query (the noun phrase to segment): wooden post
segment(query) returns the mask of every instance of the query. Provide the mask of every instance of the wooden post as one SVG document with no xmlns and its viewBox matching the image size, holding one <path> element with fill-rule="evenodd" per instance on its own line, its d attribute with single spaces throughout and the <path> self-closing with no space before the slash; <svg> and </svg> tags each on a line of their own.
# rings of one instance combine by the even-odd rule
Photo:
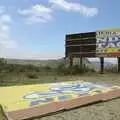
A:
<svg viewBox="0 0 120 120">
<path fill-rule="evenodd" d="M 100 57 L 100 74 L 103 74 L 104 72 L 104 57 Z"/>
<path fill-rule="evenodd" d="M 120 57 L 117 58 L 118 62 L 118 72 L 120 72 Z"/>
<path fill-rule="evenodd" d="M 73 57 L 71 55 L 69 58 L 70 61 L 69 66 L 72 67 L 73 65 Z"/>
<path fill-rule="evenodd" d="M 81 56 L 80 58 L 80 66 L 82 69 L 83 65 L 83 60 Z"/>
</svg>

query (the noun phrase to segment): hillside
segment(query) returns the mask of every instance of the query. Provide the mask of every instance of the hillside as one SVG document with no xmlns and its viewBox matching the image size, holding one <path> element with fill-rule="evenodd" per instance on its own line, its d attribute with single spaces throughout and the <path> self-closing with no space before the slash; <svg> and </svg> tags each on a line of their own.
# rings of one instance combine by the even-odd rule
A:
<svg viewBox="0 0 120 120">
<path fill-rule="evenodd" d="M 56 67 L 59 63 L 63 62 L 63 59 L 47 60 L 32 60 L 18 59 L 6 59 L 8 64 L 17 64 L 28 65 L 29 64 L 37 66 L 47 66 L 47 65 L 52 67 Z"/>
<path fill-rule="evenodd" d="M 55 67 L 60 63 L 65 63 L 65 61 L 62 57 L 61 59 L 47 60 L 31 60 L 17 59 L 6 59 L 7 63 L 10 64 L 20 64 L 24 65 L 31 64 L 37 66 L 48 66 Z M 83 63 L 87 66 L 91 68 L 99 69 L 100 67 L 100 62 L 96 61 L 90 61 L 86 58 L 87 59 L 83 59 Z M 115 65 L 111 62 L 107 62 L 107 60 L 104 64 L 105 67 L 111 66 Z M 74 64 L 79 64 L 79 59 L 75 58 L 77 59 L 74 59 Z"/>
</svg>

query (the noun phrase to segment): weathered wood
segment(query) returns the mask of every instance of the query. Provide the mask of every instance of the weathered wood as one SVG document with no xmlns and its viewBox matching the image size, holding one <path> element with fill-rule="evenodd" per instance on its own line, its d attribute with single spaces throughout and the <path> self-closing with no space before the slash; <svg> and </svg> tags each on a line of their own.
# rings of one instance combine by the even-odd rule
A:
<svg viewBox="0 0 120 120">
<path fill-rule="evenodd" d="M 118 72 L 120 72 L 120 57 L 116 58 L 118 59 Z"/>
<path fill-rule="evenodd" d="M 70 67 L 74 66 L 73 65 L 73 57 L 71 55 L 69 58 L 70 63 L 69 64 Z"/>
<path fill-rule="evenodd" d="M 80 66 L 82 69 L 83 65 L 83 59 L 84 58 L 80 57 Z"/>
<path fill-rule="evenodd" d="M 100 74 L 103 74 L 104 72 L 104 57 L 100 57 Z"/>
</svg>

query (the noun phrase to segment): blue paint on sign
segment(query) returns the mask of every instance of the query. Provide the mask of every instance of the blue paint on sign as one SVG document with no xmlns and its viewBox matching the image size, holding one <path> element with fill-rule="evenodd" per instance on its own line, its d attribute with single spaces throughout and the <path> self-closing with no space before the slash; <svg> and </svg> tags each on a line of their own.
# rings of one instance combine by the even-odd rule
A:
<svg viewBox="0 0 120 120">
<path fill-rule="evenodd" d="M 68 100 L 73 98 L 72 94 L 73 95 L 81 96 L 88 95 L 89 95 L 89 92 L 95 89 L 101 87 L 99 86 L 94 84 L 86 83 L 80 84 L 82 83 L 78 83 L 70 84 L 71 83 L 62 85 L 57 86 L 59 85 L 53 86 L 51 86 L 49 91 L 47 92 L 36 92 L 26 95 L 22 98 L 31 100 L 30 106 L 32 107 L 35 106 L 45 103 L 49 103 L 55 101 L 56 98 L 59 101 L 63 101 Z"/>
</svg>

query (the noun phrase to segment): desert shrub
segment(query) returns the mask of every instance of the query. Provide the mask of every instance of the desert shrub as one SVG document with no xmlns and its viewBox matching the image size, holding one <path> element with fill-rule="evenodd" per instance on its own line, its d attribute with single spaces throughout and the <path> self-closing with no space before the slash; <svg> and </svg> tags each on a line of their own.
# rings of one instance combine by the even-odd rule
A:
<svg viewBox="0 0 120 120">
<path fill-rule="evenodd" d="M 70 73 L 74 75 L 81 74 L 85 73 L 86 72 L 86 68 L 84 67 L 80 67 L 79 65 L 75 65 L 75 66 L 68 68 L 70 69 Z"/>
<path fill-rule="evenodd" d="M 17 70 L 18 70 L 18 66 L 15 64 L 10 64 L 6 66 L 8 72 L 13 72 Z"/>
<path fill-rule="evenodd" d="M 96 72 L 92 69 L 87 68 L 89 67 L 85 67 L 85 65 L 82 67 L 78 66 L 80 65 L 75 65 L 71 67 L 67 66 L 68 65 L 64 63 L 66 62 L 61 61 L 60 63 L 59 61 L 59 64 L 53 67 L 52 65 L 41 66 L 37 66 L 29 64 L 24 65 L 20 64 L 7 64 L 7 63 L 4 59 L 0 59 L 0 72 L 4 72 L 9 73 L 18 74 L 20 73 L 21 75 L 21 73 L 26 75 L 27 77 L 32 79 L 33 78 L 38 78 L 37 74 L 38 76 L 38 74 L 41 75 L 73 75 L 82 74 L 89 71 L 94 72 Z"/>
<path fill-rule="evenodd" d="M 1 58 L 0 59 L 0 72 L 4 71 L 4 69 L 7 63 L 6 63 L 5 59 Z"/>
<path fill-rule="evenodd" d="M 93 72 L 97 72 L 96 71 L 95 69 L 91 67 L 85 66 L 85 72 L 91 72 L 89 73 Z"/>
<path fill-rule="evenodd" d="M 56 70 L 58 74 L 63 73 L 65 69 L 65 65 L 61 63 L 57 66 Z"/>
<path fill-rule="evenodd" d="M 0 84 L 2 84 L 5 76 L 3 73 L 0 73 Z"/>
<path fill-rule="evenodd" d="M 40 72 L 40 71 L 39 67 L 32 65 L 26 65 L 12 64 L 7 64 L 5 68 L 4 69 L 8 72 L 16 72 L 18 73 L 21 72 L 19 73 L 23 72 L 21 73 L 26 72 Z"/>
<path fill-rule="evenodd" d="M 2 64 L 6 64 L 6 60 L 4 58 L 0 58 L 0 66 Z"/>
<path fill-rule="evenodd" d="M 44 65 L 44 70 L 47 71 L 51 71 L 52 68 L 50 66 L 46 65 L 45 67 Z"/>
<path fill-rule="evenodd" d="M 37 79 L 38 77 L 39 76 L 35 73 L 27 73 L 27 78 L 32 79 Z"/>
<path fill-rule="evenodd" d="M 68 67 L 66 66 L 64 65 L 66 64 L 61 63 L 57 66 L 56 71 L 58 75 L 66 75 L 70 74 L 70 71 Z"/>
<path fill-rule="evenodd" d="M 95 69 L 92 68 L 90 69 L 87 70 L 91 72 L 96 72 Z"/>
<path fill-rule="evenodd" d="M 68 75 L 75 75 L 84 73 L 86 70 L 86 68 L 82 67 L 78 66 L 80 65 L 75 65 L 71 67 L 65 65 L 65 64 L 62 63 L 58 65 L 57 70 L 57 74 Z"/>
<path fill-rule="evenodd" d="M 24 65 L 24 68 L 26 72 L 29 71 L 34 72 L 32 71 L 36 72 L 39 72 L 40 71 L 39 67 L 32 65 L 28 64 L 30 65 Z"/>
<path fill-rule="evenodd" d="M 117 73 L 118 72 L 118 68 L 117 65 L 113 65 L 105 67 L 105 71 L 111 73 Z"/>
</svg>

